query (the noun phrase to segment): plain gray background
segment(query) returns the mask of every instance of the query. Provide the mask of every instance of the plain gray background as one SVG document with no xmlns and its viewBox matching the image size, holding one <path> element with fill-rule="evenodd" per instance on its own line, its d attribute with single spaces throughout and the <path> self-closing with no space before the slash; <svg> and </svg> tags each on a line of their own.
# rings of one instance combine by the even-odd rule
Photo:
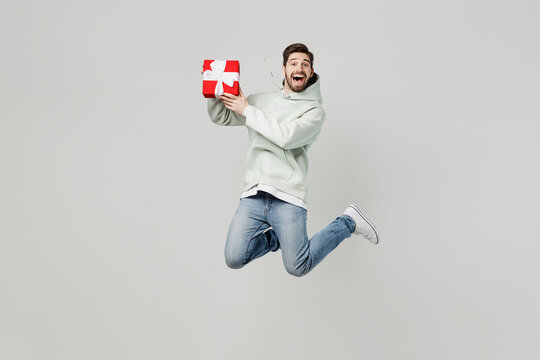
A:
<svg viewBox="0 0 540 360">
<path fill-rule="evenodd" d="M 538 209 L 539 195 L 540 4 L 536 1 L 401 1 L 257 2 L 251 1 L 186 3 L 174 1 L 2 1 L 0 9 L 0 359 L 538 359 L 540 355 L 540 315 Z M 305 42 L 315 54 L 315 70 L 319 72 L 327 118 L 322 134 L 310 152 L 308 229 L 312 235 L 340 214 L 350 202 L 357 202 L 382 231 L 382 243 L 375 247 L 357 236 L 346 240 L 305 278 L 294 278 L 284 271 L 280 253 L 272 253 L 237 271 L 226 268 L 223 253 L 226 233 L 242 188 L 247 142 L 247 129 L 219 127 L 210 122 L 201 92 L 201 66 L 204 58 L 240 59 L 241 83 L 246 94 L 274 89 L 267 72 L 280 82 L 282 49 L 292 42 Z"/>
</svg>

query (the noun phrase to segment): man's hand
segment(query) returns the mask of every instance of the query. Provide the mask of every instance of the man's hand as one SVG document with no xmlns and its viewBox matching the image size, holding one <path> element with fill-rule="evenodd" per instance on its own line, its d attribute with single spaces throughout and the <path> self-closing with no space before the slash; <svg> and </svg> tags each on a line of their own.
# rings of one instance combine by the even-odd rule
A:
<svg viewBox="0 0 540 360">
<path fill-rule="evenodd" d="M 219 97 L 223 102 L 226 108 L 233 111 L 241 116 L 246 107 L 249 105 L 247 100 L 243 93 L 241 88 L 239 88 L 239 97 L 231 94 L 225 93 Z"/>
</svg>

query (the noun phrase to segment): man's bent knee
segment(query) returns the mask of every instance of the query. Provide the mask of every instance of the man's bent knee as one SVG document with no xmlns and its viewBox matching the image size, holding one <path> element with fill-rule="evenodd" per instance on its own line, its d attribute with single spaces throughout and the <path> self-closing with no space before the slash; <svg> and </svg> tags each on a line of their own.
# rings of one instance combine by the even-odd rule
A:
<svg viewBox="0 0 540 360">
<path fill-rule="evenodd" d="M 285 265 L 285 268 L 288 273 L 296 277 L 301 277 L 307 274 L 310 271 L 305 267 L 299 267 L 287 265 Z"/>
<path fill-rule="evenodd" d="M 231 254 L 227 252 L 225 252 L 225 261 L 228 267 L 232 269 L 238 269 L 242 268 L 245 264 L 242 257 L 236 254 Z"/>
</svg>

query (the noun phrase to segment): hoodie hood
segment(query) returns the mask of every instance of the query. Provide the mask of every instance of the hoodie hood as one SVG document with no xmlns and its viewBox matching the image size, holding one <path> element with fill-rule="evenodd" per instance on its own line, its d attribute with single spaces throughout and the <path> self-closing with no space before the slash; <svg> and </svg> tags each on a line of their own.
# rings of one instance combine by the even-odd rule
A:
<svg viewBox="0 0 540 360">
<path fill-rule="evenodd" d="M 283 96 L 292 100 L 307 100 L 316 101 L 322 104 L 322 99 L 320 91 L 320 79 L 319 74 L 315 73 L 312 79 L 312 83 L 303 90 L 299 92 L 293 92 L 289 94 L 284 93 L 284 79 L 282 83 L 281 89 Z"/>
</svg>

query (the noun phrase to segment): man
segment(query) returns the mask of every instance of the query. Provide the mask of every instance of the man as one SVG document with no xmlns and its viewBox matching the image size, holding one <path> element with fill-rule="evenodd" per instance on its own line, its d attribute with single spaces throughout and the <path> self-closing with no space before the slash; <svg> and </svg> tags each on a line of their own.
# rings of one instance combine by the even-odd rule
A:
<svg viewBox="0 0 540 360">
<path fill-rule="evenodd" d="M 230 226 L 225 247 L 225 257 L 228 267 L 236 269 L 242 267 L 254 259 L 281 248 L 284 265 L 287 271 L 294 276 L 303 276 L 316 266 L 323 258 L 353 233 L 360 234 L 376 245 L 380 239 L 374 226 L 353 203 L 343 213 L 308 241 L 306 226 L 307 205 L 306 201 L 306 177 L 308 166 L 307 151 L 318 136 L 325 118 L 320 91 L 320 78 L 313 68 L 313 55 L 304 44 L 294 43 L 283 51 L 283 86 L 281 91 L 256 94 L 246 98 L 240 89 L 239 96 L 225 94 L 216 99 L 208 99 L 208 113 L 215 124 L 230 126 L 247 126 L 249 134 L 250 144 L 247 156 L 247 166 L 245 176 L 245 187 Z"/>
</svg>

